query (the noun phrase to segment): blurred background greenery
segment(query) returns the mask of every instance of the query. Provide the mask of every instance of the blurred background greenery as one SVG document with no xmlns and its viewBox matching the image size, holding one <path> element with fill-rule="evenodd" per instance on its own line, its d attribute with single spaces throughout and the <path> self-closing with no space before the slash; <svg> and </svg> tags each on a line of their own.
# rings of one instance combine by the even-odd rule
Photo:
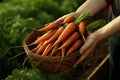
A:
<svg viewBox="0 0 120 80">
<path fill-rule="evenodd" d="M 66 14 L 76 10 L 85 0 L 46 0 L 48 1 L 42 0 L 0 0 L 0 40 L 0 79 L 3 80 L 61 80 L 61 79 L 55 76 L 51 75 L 45 75 L 47 74 L 37 69 L 28 61 L 23 68 L 23 65 L 22 65 L 26 56 L 26 54 L 24 53 L 16 57 L 13 57 L 20 53 L 24 52 L 24 51 L 23 47 L 15 48 L 9 48 L 11 47 L 18 46 L 22 46 L 22 42 L 26 35 L 34 29 L 38 27 L 42 27 L 45 24 L 49 22 L 53 21 L 62 16 Z"/>
</svg>

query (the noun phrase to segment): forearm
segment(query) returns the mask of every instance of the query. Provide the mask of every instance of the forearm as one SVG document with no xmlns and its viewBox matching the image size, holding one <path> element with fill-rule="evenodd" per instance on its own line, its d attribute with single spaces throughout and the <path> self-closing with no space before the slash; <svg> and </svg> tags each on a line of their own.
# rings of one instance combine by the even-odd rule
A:
<svg viewBox="0 0 120 80">
<path fill-rule="evenodd" d="M 75 11 L 61 17 L 56 20 L 56 22 L 60 22 L 61 21 L 66 17 L 70 15 L 74 16 L 76 18 L 82 14 L 87 13 L 92 13 L 90 14 L 94 15 L 104 8 L 105 8 L 107 4 L 105 0 L 87 0 L 81 5 L 80 6 L 76 11 Z"/>
<path fill-rule="evenodd" d="M 119 32 L 120 32 L 120 16 L 119 16 L 113 20 L 106 25 L 102 28 L 95 32 L 95 34 L 99 34 L 96 36 L 100 36 L 99 41 L 102 40 L 106 39 L 115 34 Z"/>
<path fill-rule="evenodd" d="M 85 13 L 92 13 L 90 14 L 94 15 L 104 8 L 105 8 L 107 4 L 105 0 L 88 0 L 82 4 L 76 11 L 77 14 L 78 12 L 78 15 L 75 16 L 79 16 L 79 14 Z"/>
</svg>

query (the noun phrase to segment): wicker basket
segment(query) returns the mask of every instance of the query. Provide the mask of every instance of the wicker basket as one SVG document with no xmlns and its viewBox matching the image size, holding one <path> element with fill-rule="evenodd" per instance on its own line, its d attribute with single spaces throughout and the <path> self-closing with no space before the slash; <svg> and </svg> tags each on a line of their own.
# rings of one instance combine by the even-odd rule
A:
<svg viewBox="0 0 120 80">
<path fill-rule="evenodd" d="M 42 33 L 38 31 L 34 30 L 36 31 L 33 31 L 25 37 L 24 41 L 23 42 L 24 49 L 28 57 L 35 66 L 40 69 L 47 72 L 61 72 L 69 70 L 72 68 L 73 68 L 73 64 L 77 61 L 80 56 L 80 55 L 77 50 L 76 52 L 75 52 L 67 56 L 66 55 L 60 64 L 61 56 L 51 57 L 53 56 L 43 56 L 34 54 L 31 50 L 35 47 L 35 45 L 27 47 L 29 46 L 26 46 L 36 40 L 37 37 L 42 35 Z"/>
</svg>

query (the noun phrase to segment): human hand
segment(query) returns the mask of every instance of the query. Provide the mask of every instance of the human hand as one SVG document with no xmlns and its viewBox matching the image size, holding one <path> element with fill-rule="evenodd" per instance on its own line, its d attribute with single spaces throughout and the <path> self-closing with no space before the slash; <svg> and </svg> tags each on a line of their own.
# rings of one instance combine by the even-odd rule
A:
<svg viewBox="0 0 120 80">
<path fill-rule="evenodd" d="M 58 23 L 62 22 L 67 16 L 74 16 L 76 18 L 81 14 L 78 12 L 72 12 L 70 13 L 65 15 L 61 17 L 54 21 L 57 23 Z"/>
<path fill-rule="evenodd" d="M 97 33 L 92 33 L 91 35 L 87 37 L 85 44 L 80 48 L 79 52 L 81 55 L 77 62 L 75 63 L 73 67 L 75 67 L 81 62 L 94 50 L 96 46 L 99 42 L 100 41 L 99 37 Z"/>
</svg>

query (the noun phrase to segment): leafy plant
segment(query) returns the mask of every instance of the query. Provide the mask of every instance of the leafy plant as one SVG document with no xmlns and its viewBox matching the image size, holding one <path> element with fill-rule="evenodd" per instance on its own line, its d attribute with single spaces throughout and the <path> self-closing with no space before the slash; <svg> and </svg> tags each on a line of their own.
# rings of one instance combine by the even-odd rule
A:
<svg viewBox="0 0 120 80">
<path fill-rule="evenodd" d="M 39 69 L 31 69 L 26 68 L 22 69 L 14 69 L 11 76 L 10 74 L 5 80 L 63 80 L 61 79 L 57 76 L 53 76 L 48 74 L 47 75 L 43 72 L 38 70 Z M 50 78 L 51 76 L 52 78 L 53 79 Z"/>
</svg>

